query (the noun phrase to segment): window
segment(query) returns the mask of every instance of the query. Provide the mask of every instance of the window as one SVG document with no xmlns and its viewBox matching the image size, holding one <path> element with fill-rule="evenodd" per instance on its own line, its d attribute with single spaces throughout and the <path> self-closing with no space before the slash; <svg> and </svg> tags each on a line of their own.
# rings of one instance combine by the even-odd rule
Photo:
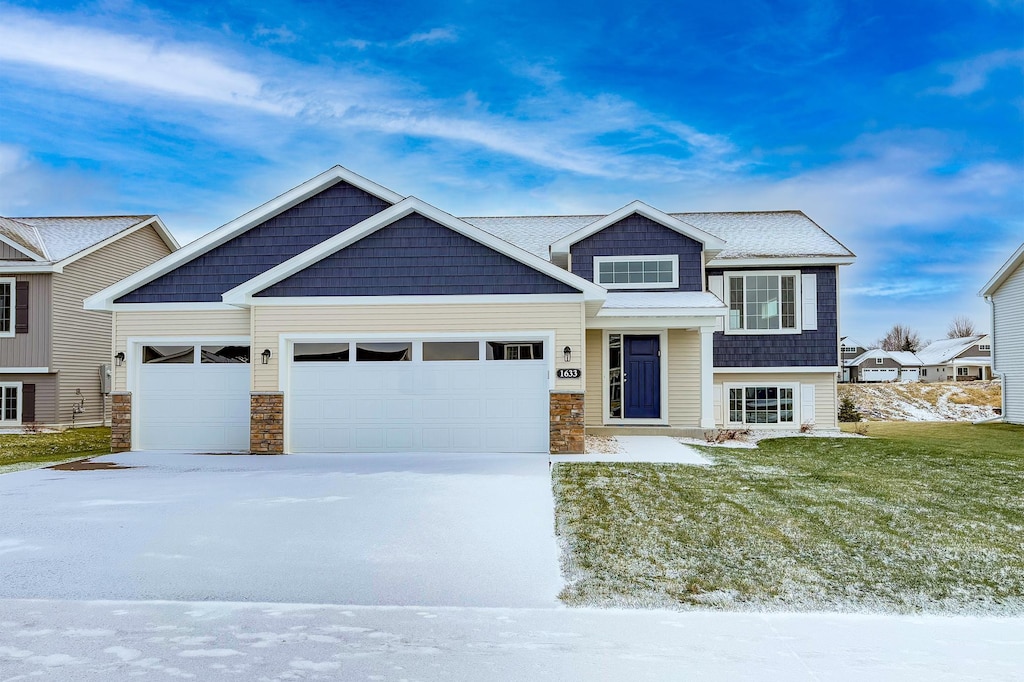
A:
<svg viewBox="0 0 1024 682">
<path fill-rule="evenodd" d="M 250 363 L 250 346 L 202 346 L 200 355 L 202 364 L 243 363 Z"/>
<path fill-rule="evenodd" d="M 614 289 L 678 288 L 678 255 L 661 255 L 659 256 L 600 256 L 594 257 L 594 281 L 607 288 Z"/>
<path fill-rule="evenodd" d="M 456 342 L 423 342 L 423 361 L 478 361 L 480 356 L 479 342 L 473 341 L 466 342 L 460 341 Z"/>
<path fill-rule="evenodd" d="M 148 364 L 192 364 L 194 360 L 194 346 L 143 346 L 143 363 Z"/>
<path fill-rule="evenodd" d="M 844 344 L 841 348 L 841 353 L 845 355 L 857 355 L 857 347 L 845 346 Z"/>
<path fill-rule="evenodd" d="M 989 344 L 978 344 L 978 350 L 981 351 L 991 351 L 991 345 Z"/>
<path fill-rule="evenodd" d="M 880 357 L 876 357 L 875 360 L 875 364 L 878 365 L 884 364 L 884 358 Z"/>
<path fill-rule="evenodd" d="M 297 362 L 314 362 L 321 361 L 338 362 L 336 361 L 347 362 L 350 356 L 349 343 L 294 343 L 293 360 Z"/>
<path fill-rule="evenodd" d="M 609 372 L 608 382 L 609 398 L 609 418 L 619 418 L 623 417 L 622 408 L 622 334 L 610 334 L 608 344 Z"/>
<path fill-rule="evenodd" d="M 794 403 L 794 388 L 775 386 L 747 386 L 729 388 L 729 422 L 740 424 L 789 424 L 795 422 Z"/>
<path fill-rule="evenodd" d="M 412 346 L 411 342 L 387 343 L 369 343 L 356 343 L 356 362 L 380 362 L 403 361 L 412 361 Z"/>
<path fill-rule="evenodd" d="M 14 336 L 15 291 L 16 287 L 14 278 L 4 278 L 0 280 L 0 336 Z"/>
<path fill-rule="evenodd" d="M 729 308 L 728 333 L 799 333 L 797 314 L 798 285 L 799 273 L 758 272 L 760 273 L 726 274 Z"/>
<path fill-rule="evenodd" d="M 486 346 L 487 351 L 486 360 L 538 360 L 543 359 L 543 342 L 523 342 L 519 341 L 513 342 L 503 342 L 487 341 Z"/>
<path fill-rule="evenodd" d="M 970 367 L 956 367 L 957 371 L 957 376 L 970 376 Z"/>
<path fill-rule="evenodd" d="M 922 377 L 927 376 L 927 370 L 926 368 L 922 368 L 920 371 L 920 374 Z"/>
</svg>

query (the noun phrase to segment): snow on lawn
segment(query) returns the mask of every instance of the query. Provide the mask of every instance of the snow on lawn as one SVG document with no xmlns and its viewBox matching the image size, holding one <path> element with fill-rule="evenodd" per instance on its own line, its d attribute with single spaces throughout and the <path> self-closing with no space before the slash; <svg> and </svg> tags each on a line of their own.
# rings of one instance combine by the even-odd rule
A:
<svg viewBox="0 0 1024 682">
<path fill-rule="evenodd" d="M 622 610 L 324 606 L 279 604 L 38 601 L 0 601 L 0 679 L 60 679 L 104 682 L 135 679 L 352 680 L 510 680 L 630 680 L 636 682 L 688 679 L 771 680 L 1010 680 L 1024 667 L 1024 620 L 1002 619 L 831 615 L 688 613 Z"/>
<path fill-rule="evenodd" d="M 979 421 L 996 417 L 994 409 L 1000 405 L 1001 382 L 983 381 L 968 382 L 902 383 L 882 383 L 844 384 L 839 386 L 839 397 L 850 395 L 857 408 L 867 419 L 889 421 Z"/>
</svg>

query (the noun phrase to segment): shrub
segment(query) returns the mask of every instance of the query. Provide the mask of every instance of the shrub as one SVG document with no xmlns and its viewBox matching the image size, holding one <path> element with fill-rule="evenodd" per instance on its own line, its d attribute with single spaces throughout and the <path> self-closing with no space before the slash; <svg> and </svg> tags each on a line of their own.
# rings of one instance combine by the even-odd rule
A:
<svg viewBox="0 0 1024 682">
<path fill-rule="evenodd" d="M 841 422 L 861 422 L 862 415 L 857 408 L 853 400 L 848 394 L 841 398 L 838 413 L 838 420 Z"/>
</svg>

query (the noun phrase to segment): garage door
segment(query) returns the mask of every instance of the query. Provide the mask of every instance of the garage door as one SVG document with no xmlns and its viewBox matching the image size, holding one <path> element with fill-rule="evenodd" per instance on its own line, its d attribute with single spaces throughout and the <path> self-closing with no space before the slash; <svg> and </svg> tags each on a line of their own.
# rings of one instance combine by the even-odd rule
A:
<svg viewBox="0 0 1024 682">
<path fill-rule="evenodd" d="M 249 451 L 250 377 L 249 346 L 181 345 L 143 346 L 139 355 L 138 378 L 134 399 L 136 406 L 135 449 L 176 450 L 211 452 Z"/>
<path fill-rule="evenodd" d="M 289 450 L 299 452 L 547 452 L 549 424 L 548 371 L 543 341 L 460 340 L 371 343 L 295 343 L 289 389 Z"/>
<path fill-rule="evenodd" d="M 900 375 L 901 381 L 906 382 L 914 382 L 919 380 L 919 368 L 905 368 L 901 370 Z"/>
<path fill-rule="evenodd" d="M 895 368 L 865 368 L 861 367 L 861 381 L 866 382 L 876 382 L 893 381 L 898 378 L 898 370 Z"/>
</svg>

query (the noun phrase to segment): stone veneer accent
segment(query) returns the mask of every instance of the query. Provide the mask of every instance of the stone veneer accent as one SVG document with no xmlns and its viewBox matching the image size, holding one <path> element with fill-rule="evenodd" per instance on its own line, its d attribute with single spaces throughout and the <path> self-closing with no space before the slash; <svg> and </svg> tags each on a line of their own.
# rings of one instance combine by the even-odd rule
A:
<svg viewBox="0 0 1024 682">
<path fill-rule="evenodd" d="M 584 393 L 550 393 L 550 454 L 583 454 L 585 429 L 584 422 Z"/>
<path fill-rule="evenodd" d="M 123 452 L 131 450 L 131 402 L 132 394 L 128 392 L 112 392 L 111 427 L 111 453 Z"/>
<path fill-rule="evenodd" d="M 283 454 L 284 404 L 284 394 L 280 392 L 252 392 L 250 396 L 251 407 L 250 426 L 250 450 L 252 454 Z"/>
</svg>

